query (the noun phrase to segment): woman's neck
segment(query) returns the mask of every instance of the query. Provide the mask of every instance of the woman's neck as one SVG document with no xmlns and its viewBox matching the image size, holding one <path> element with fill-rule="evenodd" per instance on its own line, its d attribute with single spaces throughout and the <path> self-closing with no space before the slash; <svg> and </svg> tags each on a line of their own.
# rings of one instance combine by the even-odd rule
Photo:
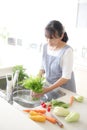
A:
<svg viewBox="0 0 87 130">
<path fill-rule="evenodd" d="M 63 48 L 65 45 L 66 47 L 66 43 L 65 42 L 61 42 L 61 43 L 54 46 L 49 46 L 50 51 L 51 50 L 55 50 L 53 51 L 58 50 L 59 50 Z"/>
</svg>

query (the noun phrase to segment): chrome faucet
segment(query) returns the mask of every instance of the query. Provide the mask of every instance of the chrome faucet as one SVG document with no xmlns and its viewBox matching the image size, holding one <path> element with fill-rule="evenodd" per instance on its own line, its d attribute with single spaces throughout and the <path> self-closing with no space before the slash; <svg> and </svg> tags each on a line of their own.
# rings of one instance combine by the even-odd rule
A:
<svg viewBox="0 0 87 130">
<path fill-rule="evenodd" d="M 7 83 L 6 90 L 6 101 L 7 99 L 8 103 L 13 104 L 13 92 L 17 82 L 18 82 L 19 71 L 17 70 L 14 75 L 13 77 L 13 73 L 6 74 L 6 79 Z"/>
</svg>

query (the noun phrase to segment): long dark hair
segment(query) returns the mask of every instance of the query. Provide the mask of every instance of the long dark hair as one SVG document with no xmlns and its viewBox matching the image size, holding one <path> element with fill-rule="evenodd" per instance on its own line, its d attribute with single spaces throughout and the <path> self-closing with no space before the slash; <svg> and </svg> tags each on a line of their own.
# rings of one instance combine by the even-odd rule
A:
<svg viewBox="0 0 87 130">
<path fill-rule="evenodd" d="M 51 20 L 45 28 L 45 36 L 48 38 L 52 39 L 53 37 L 57 38 L 58 37 L 56 36 L 61 37 L 64 32 L 64 35 L 62 39 L 62 41 L 67 42 L 68 40 L 68 36 L 66 32 L 65 33 L 64 28 L 62 24 L 61 22 L 60 24 L 60 22 L 56 20 L 52 20 L 52 22 Z"/>
</svg>

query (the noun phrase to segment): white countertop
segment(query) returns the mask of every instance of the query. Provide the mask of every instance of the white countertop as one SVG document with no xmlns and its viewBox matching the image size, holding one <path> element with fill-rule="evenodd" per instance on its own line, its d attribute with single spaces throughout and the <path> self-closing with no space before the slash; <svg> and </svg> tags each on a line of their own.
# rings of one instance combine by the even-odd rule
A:
<svg viewBox="0 0 87 130">
<path fill-rule="evenodd" d="M 62 130 L 60 129 L 67 130 L 86 130 L 87 128 L 87 99 L 85 98 L 83 103 L 80 103 L 75 101 L 72 106 L 72 107 L 69 108 L 70 112 L 71 111 L 79 112 L 80 116 L 80 120 L 78 122 L 68 123 L 64 120 L 64 117 L 58 117 L 59 120 L 64 124 L 64 128 L 60 128 L 57 124 L 53 124 L 47 121 L 44 123 L 36 123 L 43 128 L 45 129 L 43 130 Z M 64 91 L 69 94 L 67 94 L 67 95 L 60 98 L 59 100 L 63 101 L 68 103 L 71 95 L 76 95 L 76 94 L 71 92 L 67 90 Z M 26 115 L 25 113 L 26 117 L 27 119 L 28 117 L 27 113 Z"/>
<path fill-rule="evenodd" d="M 58 117 L 58 121 L 59 119 L 64 125 L 64 126 L 63 130 L 86 130 L 87 128 L 87 98 L 86 100 L 85 98 L 84 103 L 79 103 L 75 102 L 71 108 L 69 108 L 70 111 L 74 111 L 80 113 L 80 120 L 78 122 L 68 123 L 64 120 L 64 117 Z M 43 129 L 44 127 L 44 130 L 49 130 L 47 129 L 52 130 L 61 130 L 61 129 L 57 124 L 53 124 L 49 122 L 46 122 L 45 125 L 40 123 L 36 123 L 40 125 L 38 126 L 42 126 Z M 61 98 L 61 100 L 64 99 L 63 101 L 68 101 L 69 97 L 68 99 L 68 96 L 63 97 L 65 98 Z"/>
<path fill-rule="evenodd" d="M 34 122 L 28 118 L 26 118 L 26 116 L 20 111 L 16 109 L 14 109 L 16 108 L 12 106 L 8 103 L 4 99 L 0 98 L 0 130 L 34 130 L 38 129 L 39 130 L 43 130 L 43 128 L 42 128 Z"/>
<path fill-rule="evenodd" d="M 60 128 L 57 124 L 53 124 L 47 121 L 45 123 L 41 123 L 35 122 L 30 119 L 29 118 L 27 113 L 25 113 L 21 110 L 25 109 L 21 107 L 15 103 L 12 106 L 5 101 L 4 99 L 0 98 L 0 119 L 1 117 L 0 124 L 0 129 L 3 130 L 8 130 L 6 129 L 13 130 L 32 130 L 36 129 L 41 130 L 62 130 L 60 129 L 67 130 L 86 130 L 87 128 L 87 118 L 86 120 L 87 116 L 87 98 L 86 100 L 85 98 L 83 103 L 74 102 L 72 106 L 72 107 L 69 108 L 70 112 L 71 111 L 79 112 L 80 114 L 80 120 L 78 122 L 74 123 L 66 123 L 64 119 L 64 117 L 58 117 L 59 120 L 64 124 L 64 128 Z M 67 94 L 67 95 L 60 98 L 60 100 L 67 102 L 69 102 L 70 97 L 71 95 L 75 95 L 75 94 L 67 90 L 64 91 L 69 94 Z"/>
</svg>

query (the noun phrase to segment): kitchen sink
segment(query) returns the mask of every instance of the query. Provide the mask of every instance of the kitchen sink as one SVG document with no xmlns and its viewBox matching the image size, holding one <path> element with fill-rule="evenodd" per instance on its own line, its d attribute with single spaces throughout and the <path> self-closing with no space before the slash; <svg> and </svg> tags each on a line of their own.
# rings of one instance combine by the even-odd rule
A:
<svg viewBox="0 0 87 130">
<path fill-rule="evenodd" d="M 30 94 L 30 90 L 29 89 L 25 89 L 21 86 L 22 87 L 18 86 L 16 88 L 15 86 L 13 93 L 11 94 L 11 98 L 9 103 L 11 103 L 11 104 L 15 102 L 20 105 L 20 106 L 29 108 L 33 108 L 40 105 L 41 101 L 47 102 L 53 100 L 51 99 L 56 99 L 66 95 L 65 91 L 64 93 L 63 90 L 58 89 L 54 91 L 50 92 L 49 92 L 43 96 L 38 100 L 31 100 Z M 5 78 L 1 78 L 0 81 L 0 97 L 5 98 L 3 99 L 7 100 L 6 89 L 6 78 L 4 77 Z"/>
<path fill-rule="evenodd" d="M 51 99 L 56 99 L 65 95 L 66 95 L 66 93 L 60 90 L 49 92 L 47 94 L 43 94 L 45 95 L 40 98 L 41 99 L 35 100 L 31 100 L 30 91 L 31 90 L 24 89 L 22 90 L 18 90 L 13 92 L 13 101 L 17 103 L 23 107 L 32 108 L 36 107 L 40 105 L 41 101 L 47 102 L 53 100 Z"/>
<path fill-rule="evenodd" d="M 31 98 L 30 92 L 32 91 L 28 90 L 24 89 L 25 90 L 18 90 L 13 93 L 13 101 L 14 101 L 20 105 L 24 107 L 32 108 L 38 106 L 39 106 L 41 101 L 47 101 L 47 96 L 45 95 L 39 99 L 33 100 Z"/>
</svg>

